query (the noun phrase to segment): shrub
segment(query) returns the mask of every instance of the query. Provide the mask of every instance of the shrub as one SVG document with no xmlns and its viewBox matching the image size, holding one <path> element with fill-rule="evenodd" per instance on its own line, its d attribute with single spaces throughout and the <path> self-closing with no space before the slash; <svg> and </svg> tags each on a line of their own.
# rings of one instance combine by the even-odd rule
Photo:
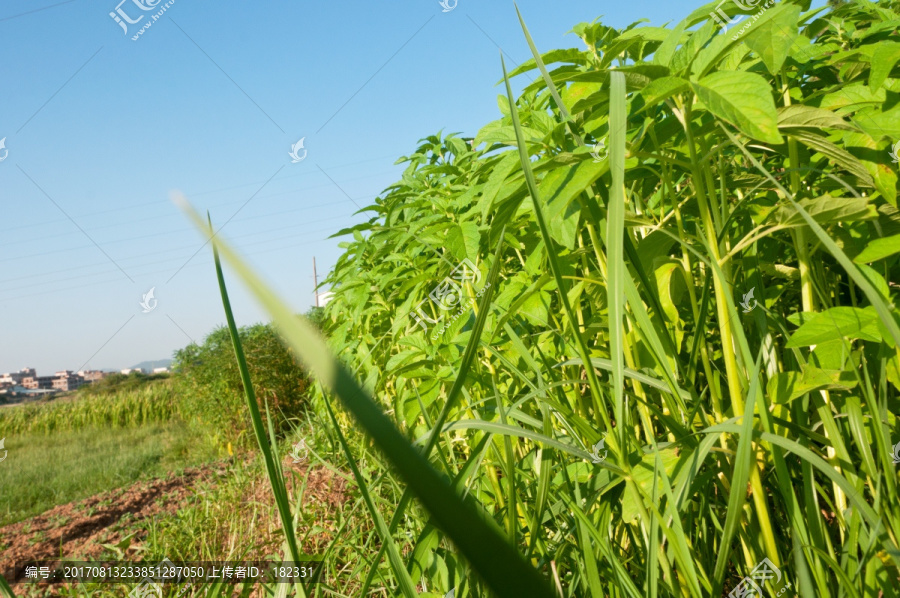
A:
<svg viewBox="0 0 900 598">
<path fill-rule="evenodd" d="M 239 441 L 227 431 L 247 429 L 247 413 L 244 405 L 243 390 L 238 368 L 234 358 L 234 351 L 227 328 L 221 326 L 207 336 L 201 345 L 192 344 L 176 352 L 174 365 L 178 388 L 183 397 L 184 416 L 192 423 L 211 426 L 232 442 Z M 270 325 L 259 324 L 240 328 L 240 335 L 263 415 L 266 403 L 272 413 L 281 412 L 285 418 L 275 418 L 281 430 L 286 426 L 285 419 L 296 418 L 302 414 L 308 385 L 307 377 L 296 364 L 292 353 L 280 340 L 274 329 Z"/>
</svg>

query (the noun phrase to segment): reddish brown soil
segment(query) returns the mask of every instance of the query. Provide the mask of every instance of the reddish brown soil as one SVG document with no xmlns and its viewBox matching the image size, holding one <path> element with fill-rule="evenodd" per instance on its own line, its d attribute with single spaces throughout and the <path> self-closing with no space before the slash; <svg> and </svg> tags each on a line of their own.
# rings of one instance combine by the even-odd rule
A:
<svg viewBox="0 0 900 598">
<path fill-rule="evenodd" d="M 99 556 L 104 550 L 101 544 L 114 544 L 122 539 L 123 533 L 115 528 L 126 514 L 130 514 L 129 521 L 136 522 L 156 515 L 174 512 L 187 501 L 197 483 L 224 474 L 225 464 L 218 463 L 188 469 L 181 475 L 141 482 L 128 487 L 99 494 L 84 500 L 58 506 L 30 519 L 0 528 L 0 571 L 7 572 L 17 563 L 30 560 L 49 560 L 62 557 L 69 559 L 84 560 Z"/>
</svg>

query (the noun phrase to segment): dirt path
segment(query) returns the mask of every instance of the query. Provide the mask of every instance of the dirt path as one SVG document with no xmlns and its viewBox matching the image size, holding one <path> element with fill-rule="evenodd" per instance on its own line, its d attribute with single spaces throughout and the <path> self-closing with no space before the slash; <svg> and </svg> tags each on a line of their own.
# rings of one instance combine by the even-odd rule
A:
<svg viewBox="0 0 900 598">
<path fill-rule="evenodd" d="M 210 480 L 225 474 L 227 463 L 220 462 L 186 470 L 182 474 L 138 483 L 131 486 L 95 495 L 86 499 L 58 506 L 30 519 L 0 528 L 0 569 L 11 583 L 16 582 L 10 576 L 16 563 L 31 560 L 48 560 L 60 557 L 83 560 L 98 556 L 105 550 L 100 544 L 115 544 L 126 535 L 128 525 L 161 514 L 173 513 L 186 503 L 198 483 Z"/>
</svg>

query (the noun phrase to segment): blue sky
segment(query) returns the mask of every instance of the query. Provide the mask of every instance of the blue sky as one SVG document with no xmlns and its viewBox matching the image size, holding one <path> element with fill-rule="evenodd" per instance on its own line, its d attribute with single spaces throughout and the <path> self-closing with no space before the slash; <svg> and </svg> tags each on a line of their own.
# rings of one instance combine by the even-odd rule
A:
<svg viewBox="0 0 900 598">
<path fill-rule="evenodd" d="M 499 44 L 514 65 L 530 57 L 511 2 L 460 0 L 454 10 L 444 13 L 438 1 L 217 3 L 177 0 L 134 42 L 131 38 L 155 11 L 143 12 L 135 3 L 155 4 L 156 0 L 127 0 L 118 7 L 133 20 L 146 15 L 126 33 L 110 16 L 120 0 L 31 0 L 0 4 L 0 33 L 5 51 L 0 72 L 0 133 L 9 152 L 0 167 L 0 373 L 31 365 L 46 374 L 60 369 L 129 367 L 142 360 L 164 358 L 224 322 L 209 248 L 168 197 L 180 189 L 198 209 L 210 211 L 216 227 L 228 221 L 222 232 L 299 313 L 313 304 L 312 257 L 322 279 L 341 252 L 329 234 L 365 219 L 352 214 L 397 179 L 403 167 L 392 163 L 415 148 L 417 140 L 441 130 L 471 135 L 498 115 Z M 540 50 L 582 46 L 569 29 L 604 14 L 603 21 L 618 28 L 644 17 L 656 25 L 679 20 L 700 3 L 661 1 L 605 2 L 520 0 L 519 5 Z M 267 320 L 232 276 L 230 292 L 239 325 Z M 294 164 L 287 153 L 302 136 L 307 158 Z M 143 314 L 141 298 L 153 287 L 156 309 Z"/>
</svg>

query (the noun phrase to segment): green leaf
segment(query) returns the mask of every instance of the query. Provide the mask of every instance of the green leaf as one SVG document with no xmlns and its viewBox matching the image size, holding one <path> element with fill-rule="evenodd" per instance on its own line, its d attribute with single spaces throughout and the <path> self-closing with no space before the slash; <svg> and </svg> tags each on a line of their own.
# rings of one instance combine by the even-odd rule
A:
<svg viewBox="0 0 900 598">
<path fill-rule="evenodd" d="M 732 472 L 730 476 L 731 484 L 722 537 L 723 549 L 719 551 L 714 574 L 716 595 L 720 593 L 727 565 L 732 549 L 732 540 L 737 531 L 742 515 L 744 505 L 747 499 L 747 488 L 751 470 L 757 467 L 756 461 L 753 457 L 754 450 L 752 441 L 755 419 L 754 415 L 759 387 L 759 371 L 764 349 L 761 347 L 750 379 L 751 383 L 743 408 L 741 430 Z M 735 407 L 736 413 L 741 413 Z"/>
<path fill-rule="evenodd" d="M 886 40 L 877 44 L 872 55 L 868 86 L 872 89 L 877 89 L 881 87 L 900 58 L 900 43 Z"/>
<path fill-rule="evenodd" d="M 671 477 L 680 459 L 677 448 L 670 446 L 640 455 L 642 460 L 632 468 L 632 477 L 637 487 L 646 495 L 651 495 L 654 479 L 656 482 L 657 490 L 661 492 L 662 484 L 662 479 L 654 475 L 654 464 L 658 453 L 667 473 Z M 638 506 L 642 500 L 640 491 L 631 486 L 626 486 L 621 505 L 623 522 L 629 523 L 635 520 L 640 514 Z"/>
<path fill-rule="evenodd" d="M 877 342 L 882 340 L 878 327 L 878 315 L 874 307 L 859 308 L 843 306 L 833 308 L 814 314 L 795 331 L 786 345 L 787 348 L 815 345 L 829 341 L 843 338 L 867 340 Z"/>
<path fill-rule="evenodd" d="M 15 598 L 15 595 L 12 590 L 5 578 L 0 573 L 0 594 L 4 598 Z"/>
<path fill-rule="evenodd" d="M 812 150 L 820 153 L 828 159 L 845 169 L 869 185 L 874 185 L 874 181 L 861 161 L 844 149 L 831 142 L 822 135 L 802 129 L 792 129 L 785 134 L 793 137 Z"/>
<path fill-rule="evenodd" d="M 581 204 L 575 199 L 593 184 L 608 168 L 606 161 L 598 163 L 591 159 L 582 161 L 568 168 L 556 168 L 548 173 L 540 183 L 541 194 L 546 198 L 546 210 L 550 233 L 555 241 L 570 249 L 574 248 L 581 211 Z"/>
<path fill-rule="evenodd" d="M 857 385 L 856 373 L 842 370 L 827 370 L 807 365 L 803 367 L 802 372 L 792 371 L 778 373 L 770 379 L 767 385 L 767 392 L 774 403 L 783 404 L 812 392 L 820 390 L 849 390 Z"/>
<path fill-rule="evenodd" d="M 840 116 L 831 111 L 802 104 L 794 104 L 778 108 L 778 125 L 779 129 L 798 128 L 807 128 L 814 129 L 829 128 L 855 131 L 859 129 L 852 124 L 843 120 Z"/>
<path fill-rule="evenodd" d="M 480 235 L 477 223 L 470 220 L 468 221 L 459 223 L 450 229 L 450 233 L 448 237 L 448 248 L 458 260 L 469 259 L 474 263 L 478 256 L 478 251 L 480 243 Z"/>
<path fill-rule="evenodd" d="M 747 72 L 726 71 L 713 73 L 696 82 L 691 83 L 692 87 L 705 108 L 721 119 L 732 124 L 747 136 L 769 143 L 780 144 L 784 141 L 778 131 L 777 122 L 777 115 L 770 85 L 759 75 Z"/>
<path fill-rule="evenodd" d="M 875 239 L 868 244 L 863 251 L 854 258 L 854 262 L 859 263 L 871 263 L 885 258 L 900 252 L 900 235 L 893 235 L 893 236 Z"/>
<path fill-rule="evenodd" d="M 690 88 L 690 82 L 680 77 L 672 76 L 665 76 L 653 81 L 640 90 L 640 94 L 644 98 L 645 104 L 641 111 L 654 107 L 665 100 L 673 96 L 683 92 Z"/>
<path fill-rule="evenodd" d="M 890 301 L 890 288 L 882 275 L 872 267 L 866 264 L 856 264 L 856 266 L 860 272 L 867 280 L 878 292 L 885 301 Z"/>
<path fill-rule="evenodd" d="M 867 106 L 875 106 L 880 105 L 886 100 L 886 92 L 882 89 L 874 89 L 861 82 L 838 87 L 837 90 L 824 96 L 819 102 L 819 107 L 826 110 L 849 109 L 857 109 Z"/>
<path fill-rule="evenodd" d="M 803 199 L 798 203 L 820 224 L 869 220 L 877 217 L 877 212 L 874 206 L 870 204 L 868 199 L 864 197 L 833 197 L 827 194 L 819 197 Z M 790 204 L 780 206 L 771 213 L 770 219 L 782 225 L 796 225 L 804 223 L 803 216 Z"/>
<path fill-rule="evenodd" d="M 770 73 L 775 74 L 779 72 L 787 57 L 798 34 L 797 24 L 801 8 L 795 4 L 782 3 L 777 6 L 770 8 L 766 11 L 769 18 L 751 29 L 750 33 L 744 36 L 744 42 L 762 59 Z"/>
<path fill-rule="evenodd" d="M 632 276 L 627 270 L 624 255 L 624 240 L 626 232 L 624 220 L 626 192 L 624 182 L 625 160 L 625 146 L 627 123 L 625 77 L 619 73 L 611 73 L 610 110 L 610 153 L 609 158 L 611 177 L 607 221 L 607 238 L 608 266 L 607 287 L 609 318 L 609 348 L 612 367 L 613 394 L 616 422 L 624 422 L 624 333 L 623 328 L 625 316 L 625 276 Z M 617 429 L 620 445 L 623 451 L 625 446 L 624 425 L 619 425 Z"/>
</svg>

